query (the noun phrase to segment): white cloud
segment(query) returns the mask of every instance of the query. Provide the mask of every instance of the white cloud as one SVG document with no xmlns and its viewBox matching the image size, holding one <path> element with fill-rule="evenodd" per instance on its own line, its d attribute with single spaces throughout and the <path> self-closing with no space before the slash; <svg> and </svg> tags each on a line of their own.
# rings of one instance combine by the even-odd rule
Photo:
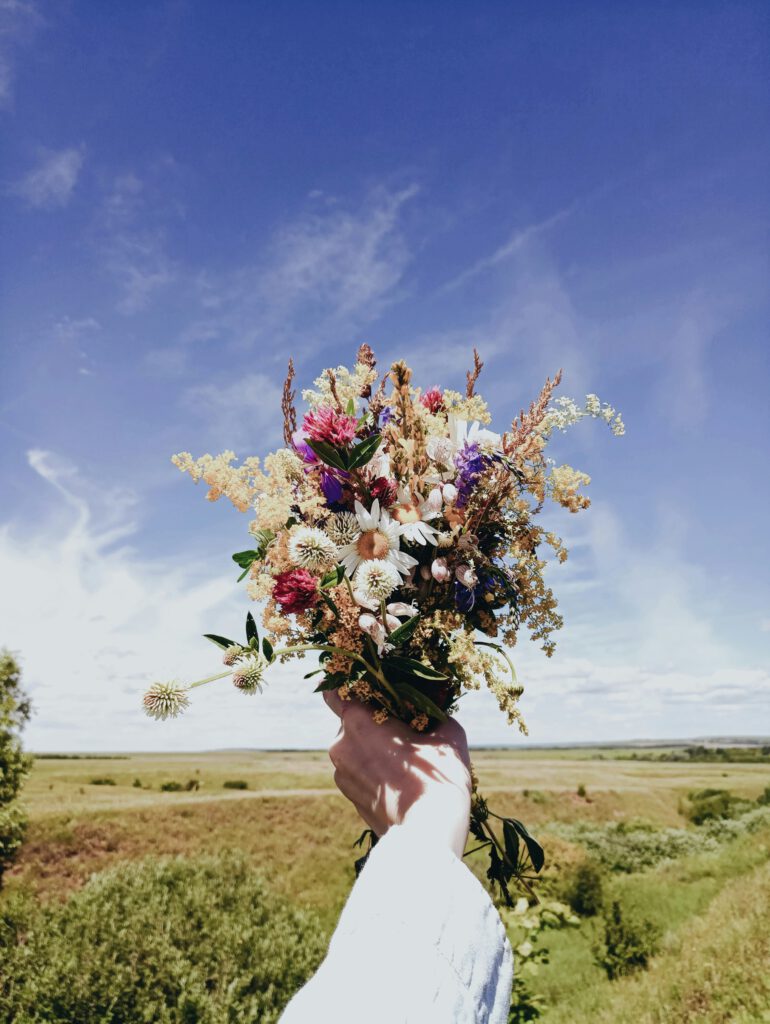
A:
<svg viewBox="0 0 770 1024">
<path fill-rule="evenodd" d="M 486 272 L 525 250 L 532 242 L 569 217 L 575 209 L 577 204 L 572 204 L 544 219 L 513 231 L 506 242 L 497 248 L 491 255 L 481 258 L 442 286 L 441 291 L 449 291 L 459 288 L 470 280 Z"/>
<path fill-rule="evenodd" d="M 84 160 L 84 152 L 82 147 L 72 147 L 55 151 L 44 151 L 37 165 L 11 187 L 11 191 L 23 199 L 33 208 L 50 209 L 66 206 L 73 194 Z"/>
<path fill-rule="evenodd" d="M 200 749 L 230 746 L 276 746 L 329 743 L 336 730 L 332 716 L 302 677 L 307 665 L 274 666 L 264 695 L 248 698 L 234 691 L 226 679 L 195 691 L 194 705 L 182 720 L 163 723 L 151 722 L 140 710 L 141 693 L 154 678 L 196 679 L 216 672 L 220 656 L 202 636 L 205 631 L 240 634 L 248 602 L 231 569 L 213 575 L 192 551 L 185 563 L 167 558 L 145 559 L 125 543 L 137 530 L 135 497 L 127 494 L 103 494 L 71 465 L 47 452 L 29 452 L 28 462 L 51 489 L 46 504 L 53 512 L 33 530 L 9 523 L 0 527 L 0 579 L 13 583 L 0 589 L 1 642 L 19 653 L 36 711 L 25 739 L 31 750 L 77 750 Z"/>
<path fill-rule="evenodd" d="M 32 37 L 43 20 L 36 5 L 29 0 L 0 0 L 0 108 L 8 108 L 12 104 L 15 73 L 15 59 L 17 50 Z"/>
<path fill-rule="evenodd" d="M 155 212 L 155 204 L 147 198 L 144 182 L 131 172 L 116 176 L 100 207 L 96 229 L 96 245 L 105 268 L 116 282 L 121 294 L 117 307 L 119 312 L 130 315 L 144 310 L 157 294 L 176 281 L 178 277 L 178 268 L 168 254 L 166 232 L 160 218 L 169 212 L 165 205 L 162 214 Z"/>
<path fill-rule="evenodd" d="M 417 194 L 416 185 L 394 192 L 376 188 L 357 208 L 345 207 L 331 199 L 313 196 L 310 208 L 278 230 L 250 263 L 225 274 L 198 273 L 188 283 L 201 312 L 182 330 L 175 345 L 154 350 L 148 357 L 153 367 L 173 373 L 182 373 L 195 346 L 227 347 L 235 351 L 258 351 L 267 361 L 279 355 L 283 363 L 286 345 L 296 357 L 332 342 L 343 343 L 364 325 L 375 320 L 395 298 L 412 255 L 403 234 L 400 220 L 404 206 Z"/>
<path fill-rule="evenodd" d="M 282 389 L 263 373 L 242 375 L 233 381 L 216 381 L 188 388 L 183 395 L 183 403 L 199 417 L 206 419 L 209 425 L 208 435 L 210 444 L 216 444 L 222 449 L 233 449 L 258 442 L 260 451 L 268 450 L 281 442 L 282 430 L 280 413 Z"/>
<path fill-rule="evenodd" d="M 30 748 L 42 750 L 112 750 L 324 746 L 334 737 L 334 719 L 302 676 L 312 665 L 306 661 L 271 668 L 265 693 L 250 699 L 234 692 L 226 680 L 195 690 L 192 708 L 180 720 L 155 724 L 138 710 L 142 691 L 155 678 L 194 679 L 217 671 L 218 655 L 200 636 L 211 631 L 238 636 L 248 603 L 231 570 L 213 574 L 203 560 L 140 556 L 127 542 L 137 531 L 135 495 L 101 491 L 64 461 L 38 450 L 28 455 L 30 467 L 51 487 L 50 515 L 33 529 L 7 524 L 0 528 L 0 578 L 12 583 L 0 591 L 1 641 L 20 653 L 37 712 L 27 734 Z M 554 571 L 568 578 L 555 581 L 569 616 L 556 656 L 549 661 L 523 637 L 512 654 L 526 689 L 523 707 L 536 742 L 760 732 L 770 709 L 770 678 L 766 668 L 740 661 L 698 602 L 698 578 L 670 550 L 629 551 L 625 536 L 605 513 L 583 537 L 581 574 L 594 579 L 589 595 L 571 593 L 566 566 Z M 463 700 L 461 718 L 475 743 L 516 743 L 517 734 L 505 725 L 492 697 L 473 693 Z M 615 530 L 616 541 L 601 552 L 608 527 Z M 656 599 L 668 601 L 663 614 L 653 605 Z M 616 610 L 617 621 L 606 614 L 608 604 Z"/>
</svg>

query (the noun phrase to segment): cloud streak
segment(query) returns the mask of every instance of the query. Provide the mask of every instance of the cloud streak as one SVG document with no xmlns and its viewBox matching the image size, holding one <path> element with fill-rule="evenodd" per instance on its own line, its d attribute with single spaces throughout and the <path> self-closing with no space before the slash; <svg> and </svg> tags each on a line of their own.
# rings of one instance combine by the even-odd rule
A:
<svg viewBox="0 0 770 1024">
<path fill-rule="evenodd" d="M 9 191 L 22 199 L 30 206 L 37 209 L 53 209 L 65 207 L 72 197 L 84 162 L 84 147 L 71 147 L 55 151 L 43 151 L 39 163 L 18 181 L 12 185 Z"/>
</svg>

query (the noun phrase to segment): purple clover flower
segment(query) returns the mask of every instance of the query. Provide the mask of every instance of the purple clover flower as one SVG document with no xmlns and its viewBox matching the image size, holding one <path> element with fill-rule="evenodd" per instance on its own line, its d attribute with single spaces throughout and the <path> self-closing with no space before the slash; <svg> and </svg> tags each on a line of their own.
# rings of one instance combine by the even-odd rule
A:
<svg viewBox="0 0 770 1024">
<path fill-rule="evenodd" d="M 485 456 L 481 453 L 478 444 L 465 442 L 463 446 L 454 457 L 454 464 L 459 473 L 454 482 L 458 491 L 457 506 L 461 508 L 465 506 L 479 478 L 483 472 L 486 464 Z"/>
</svg>

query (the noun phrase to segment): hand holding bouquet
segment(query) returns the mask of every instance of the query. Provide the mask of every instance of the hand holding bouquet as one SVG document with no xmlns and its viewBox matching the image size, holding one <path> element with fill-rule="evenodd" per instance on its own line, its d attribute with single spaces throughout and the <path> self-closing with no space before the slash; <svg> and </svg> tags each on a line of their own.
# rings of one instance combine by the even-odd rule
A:
<svg viewBox="0 0 770 1024">
<path fill-rule="evenodd" d="M 517 706 L 522 692 L 507 650 L 525 628 L 550 657 L 554 649 L 553 633 L 562 625 L 555 597 L 544 581 L 544 545 L 562 562 L 568 555 L 560 539 L 536 523 L 547 498 L 575 513 L 590 503 L 582 491 L 590 478 L 569 466 L 557 466 L 544 455 L 552 434 L 587 416 L 604 420 L 617 436 L 625 432 L 619 414 L 590 394 L 582 408 L 566 398 L 552 398 L 562 373 L 545 383 L 537 400 L 501 435 L 490 430 L 488 407 L 475 388 L 482 365 L 476 350 L 465 393 L 413 386 L 411 369 L 399 361 L 380 379 L 372 350 L 364 344 L 353 369 L 326 370 L 302 396 L 309 409 L 298 426 L 291 361 L 282 399 L 285 446 L 265 459 L 247 458 L 238 466 L 233 452 L 193 459 L 189 452 L 173 456 L 175 465 L 209 486 L 209 501 L 224 496 L 250 515 L 251 549 L 234 554 L 252 600 L 263 603 L 261 640 L 255 619 L 249 612 L 243 642 L 208 633 L 207 637 L 222 649 L 227 672 L 187 685 L 155 683 L 144 696 L 144 710 L 157 719 L 176 715 L 188 705 L 191 688 L 229 675 L 236 688 L 248 695 L 259 691 L 270 663 L 317 650 L 320 667 L 306 677 L 321 675 L 315 691 L 335 690 L 343 701 L 356 700 L 370 708 L 375 723 L 396 717 L 422 733 L 453 714 L 463 693 L 488 685 L 509 722 L 526 731 Z M 491 827 L 492 812 L 476 792 L 470 830 L 492 857 L 488 874 L 508 900 L 508 884 L 514 877 L 526 885 L 527 871 L 542 867 L 543 851 L 517 819 L 502 819 L 502 841 Z"/>
</svg>

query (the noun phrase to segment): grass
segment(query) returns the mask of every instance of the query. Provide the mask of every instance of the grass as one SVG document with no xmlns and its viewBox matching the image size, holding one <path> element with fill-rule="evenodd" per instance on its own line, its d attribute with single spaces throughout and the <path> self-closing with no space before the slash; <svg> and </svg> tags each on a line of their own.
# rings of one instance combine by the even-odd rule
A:
<svg viewBox="0 0 770 1024">
<path fill-rule="evenodd" d="M 355 811 L 335 790 L 327 753 L 233 751 L 198 754 L 139 754 L 71 759 L 38 758 L 24 795 L 32 824 L 18 862 L 8 878 L 8 889 L 31 888 L 44 900 L 58 899 L 83 885 L 94 872 L 148 855 L 216 853 L 228 849 L 242 852 L 276 890 L 318 913 L 324 931 L 332 928 L 353 882 L 353 842 L 363 827 Z M 710 1024 L 769 1020 L 757 1014 L 764 981 L 758 980 L 768 941 L 760 933 L 760 918 L 770 912 L 770 833 L 757 833 L 724 845 L 714 853 L 681 858 L 640 874 L 606 877 L 607 893 L 638 907 L 664 930 L 663 948 L 644 975 L 610 982 L 593 960 L 592 946 L 599 923 L 587 919 L 579 928 L 547 933 L 552 962 L 542 967 L 534 985 L 548 1000 L 544 1023 L 632 1021 L 642 1024 Z M 770 770 L 761 764 L 663 762 L 620 759 L 591 759 L 583 747 L 579 751 L 485 750 L 473 754 L 482 789 L 494 810 L 521 818 L 546 844 L 549 878 L 585 855 L 577 843 L 548 834 L 547 823 L 646 821 L 657 827 L 687 827 L 683 812 L 688 792 L 715 787 L 755 801 L 770 781 Z M 198 782 L 198 790 L 162 791 L 163 784 Z M 480 854 L 468 860 L 473 870 L 482 877 L 486 864 Z M 226 782 L 245 782 L 247 790 L 224 789 Z M 91 785 L 92 779 L 109 777 L 116 785 Z"/>
</svg>

